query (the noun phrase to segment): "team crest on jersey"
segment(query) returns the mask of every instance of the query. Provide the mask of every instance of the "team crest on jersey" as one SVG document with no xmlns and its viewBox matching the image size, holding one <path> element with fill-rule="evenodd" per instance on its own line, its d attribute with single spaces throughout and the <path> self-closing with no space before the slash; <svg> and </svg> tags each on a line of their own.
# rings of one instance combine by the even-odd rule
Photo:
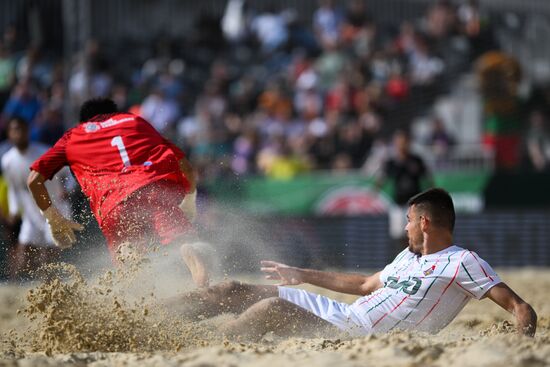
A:
<svg viewBox="0 0 550 367">
<path fill-rule="evenodd" d="M 88 133 L 90 133 L 98 131 L 100 128 L 100 127 L 97 123 L 89 122 L 90 123 L 86 123 L 85 130 Z"/>
<path fill-rule="evenodd" d="M 427 276 L 431 275 L 434 271 L 436 267 L 434 264 L 432 267 L 428 268 L 428 269 L 423 271 L 423 273 L 426 277 Z"/>
</svg>

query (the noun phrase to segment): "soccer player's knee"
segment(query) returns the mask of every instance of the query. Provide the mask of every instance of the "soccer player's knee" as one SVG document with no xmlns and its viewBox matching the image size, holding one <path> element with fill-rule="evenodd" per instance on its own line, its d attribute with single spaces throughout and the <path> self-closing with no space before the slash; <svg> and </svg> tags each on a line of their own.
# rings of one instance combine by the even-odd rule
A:
<svg viewBox="0 0 550 367">
<path fill-rule="evenodd" d="M 285 301 L 282 299 L 278 297 L 271 297 L 262 300 L 256 303 L 255 306 L 257 309 L 261 309 L 266 312 L 280 312 L 284 306 Z"/>
<path fill-rule="evenodd" d="M 230 280 L 232 281 L 226 281 L 221 283 L 216 286 L 214 286 L 218 289 L 216 291 L 228 297 L 239 293 L 242 292 L 245 287 L 246 286 L 242 283 L 238 281 Z"/>
</svg>

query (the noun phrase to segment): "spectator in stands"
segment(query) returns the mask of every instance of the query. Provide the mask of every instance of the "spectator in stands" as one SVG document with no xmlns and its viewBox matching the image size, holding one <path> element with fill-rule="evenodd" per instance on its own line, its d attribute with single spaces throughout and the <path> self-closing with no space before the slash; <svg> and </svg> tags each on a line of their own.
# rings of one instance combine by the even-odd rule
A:
<svg viewBox="0 0 550 367">
<path fill-rule="evenodd" d="M 370 16 L 366 9 L 365 0 L 350 0 L 348 10 L 342 30 L 341 41 L 342 49 L 361 60 L 368 60 L 373 53 L 382 49 L 382 45 L 381 41 L 383 37 L 383 32 L 379 32 L 377 24 L 371 20 Z"/>
<path fill-rule="evenodd" d="M 229 0 L 222 23 L 206 11 L 189 20 L 197 27 L 173 37 L 166 33 L 152 40 L 154 51 L 146 38 L 135 43 L 122 41 L 124 36 L 110 40 L 105 50 L 96 41 L 90 40 L 67 81 L 58 68 L 66 57 L 42 48 L 41 56 L 12 25 L 4 33 L 4 54 L 0 44 L 0 100 L 16 94 L 24 80 L 15 76 L 15 61 L 24 58 L 19 64 L 20 75 L 33 75 L 33 94 L 41 106 L 33 117 L 32 139 L 48 142 L 59 132 L 63 123 L 68 127 L 75 122 L 64 115 L 72 104 L 78 106 L 90 96 L 110 94 L 124 109 L 143 105 L 143 114 L 162 112 L 157 125 L 162 132 L 168 124 L 165 134 L 177 133 L 179 143 L 197 162 L 206 178 L 216 179 L 230 170 L 239 174 L 267 174 L 255 165 L 267 156 L 288 164 L 288 154 L 279 152 L 278 139 L 287 140 L 287 153 L 308 163 L 307 169 L 345 170 L 362 166 L 370 174 L 382 163 L 389 148 L 384 139 L 420 112 L 426 112 L 440 92 L 441 82 L 454 77 L 452 65 L 456 54 L 445 49 L 458 44 L 469 57 L 493 46 L 487 31 L 489 22 L 476 0 L 463 0 L 458 8 L 445 0 L 430 2 L 423 19 L 407 19 L 400 24 L 388 24 L 371 15 L 367 0 L 319 0 L 312 22 L 304 29 L 289 22 L 284 10 L 271 9 L 254 13 L 248 6 L 254 3 L 246 0 Z M 432 138 L 438 155 L 448 150 L 452 138 L 436 129 Z M 543 155 L 538 132 L 533 132 L 528 139 L 535 148 L 529 158 L 539 167 Z M 311 47 L 299 40 L 295 27 L 314 37 L 318 44 Z M 171 101 L 166 109 L 157 102 L 148 107 L 158 89 Z M 129 50 L 124 58 L 112 57 L 122 50 Z M 508 140 L 503 140 L 502 148 L 511 147 Z M 273 89 L 272 80 L 278 80 L 278 89 Z M 303 149 L 295 149 L 295 142 L 301 142 Z M 396 39 L 390 30 L 398 28 Z M 459 71 L 469 70 L 470 63 Z M 69 85 L 68 93 L 64 93 L 65 84 Z M 257 37 L 258 44 L 249 41 Z M 496 91 L 506 90 L 498 85 Z"/>
<path fill-rule="evenodd" d="M 296 88 L 294 91 L 294 108 L 297 114 L 304 120 L 308 122 L 313 120 L 321 114 L 323 109 L 323 103 L 322 94 L 318 85 L 319 79 L 313 70 L 308 72 L 304 72 L 298 79 L 296 83 Z"/>
<path fill-rule="evenodd" d="M 15 24 L 11 23 L 5 29 L 2 36 L 2 41 L 8 51 L 12 54 L 16 54 L 25 50 L 28 46 L 27 40 L 20 35 Z"/>
<path fill-rule="evenodd" d="M 206 82 L 202 94 L 198 97 L 197 102 L 204 106 L 208 111 L 214 121 L 221 121 L 224 115 L 227 111 L 227 100 L 225 95 L 223 92 L 223 80 L 217 79 L 211 79 Z"/>
<path fill-rule="evenodd" d="M 462 32 L 467 38 L 470 45 L 471 53 L 470 61 L 472 61 L 476 59 L 485 52 L 499 48 L 493 33 L 492 24 L 487 14 L 483 14 L 478 0 L 469 0 L 462 3 L 457 12 Z"/>
<path fill-rule="evenodd" d="M 338 129 L 337 142 L 337 151 L 349 157 L 350 164 L 350 168 L 358 169 L 363 165 L 370 150 L 371 142 L 359 121 L 352 119 Z"/>
<path fill-rule="evenodd" d="M 455 143 L 455 140 L 445 128 L 444 124 L 442 119 L 438 117 L 434 117 L 432 121 L 431 130 L 428 139 L 427 143 L 435 157 L 437 163 L 445 159 L 448 155 L 449 151 Z"/>
<path fill-rule="evenodd" d="M 448 37 L 451 33 L 455 31 L 457 24 L 456 10 L 450 2 L 449 0 L 438 0 L 431 6 L 429 8 L 427 12 L 423 29 L 428 37 L 433 40 L 443 40 Z"/>
<path fill-rule="evenodd" d="M 35 123 L 30 130 L 30 137 L 31 141 L 41 143 L 52 147 L 64 133 L 65 129 L 60 111 L 59 111 L 48 106 L 41 110 L 35 121 Z"/>
<path fill-rule="evenodd" d="M 331 44 L 339 42 L 341 29 L 344 20 L 342 12 L 335 5 L 333 0 L 319 0 L 319 6 L 313 15 L 313 29 L 318 42 L 322 47 L 327 43 Z"/>
<path fill-rule="evenodd" d="M 248 23 L 247 4 L 245 0 L 228 0 L 221 23 L 222 30 L 226 40 L 236 44 L 243 41 L 247 37 L 248 29 Z"/>
<path fill-rule="evenodd" d="M 338 81 L 335 82 L 329 90 L 327 90 L 324 107 L 327 110 L 336 110 L 341 113 L 346 113 L 351 112 L 352 103 L 351 99 L 352 95 L 352 89 L 346 77 L 341 76 Z"/>
<path fill-rule="evenodd" d="M 286 20 L 282 13 L 278 12 L 271 6 L 264 12 L 255 17 L 252 21 L 251 30 L 259 42 L 262 50 L 265 54 L 269 54 L 281 47 L 288 41 L 289 34 Z"/>
<path fill-rule="evenodd" d="M 248 175 L 256 172 L 256 165 L 255 165 L 259 142 L 259 138 L 255 129 L 249 128 L 234 141 L 233 148 L 233 156 L 231 164 L 233 172 L 239 175 Z"/>
<path fill-rule="evenodd" d="M 402 130 L 397 130 L 393 136 L 393 150 L 379 173 L 375 185 L 378 190 L 388 181 L 392 182 L 393 190 L 393 204 L 389 210 L 389 233 L 394 242 L 394 247 L 393 251 L 390 255 L 392 257 L 403 249 L 405 234 L 403 229 L 406 223 L 407 203 L 407 199 L 421 192 L 424 186 L 429 187 L 433 186 L 433 180 L 430 172 L 428 168 L 421 157 L 413 153 L 410 146 L 411 142 L 408 133 Z"/>
<path fill-rule="evenodd" d="M 12 276 L 20 277 L 28 275 L 30 271 L 38 270 L 39 266 L 56 261 L 61 251 L 55 246 L 50 229 L 28 190 L 26 180 L 28 173 L 28 168 L 34 161 L 48 150 L 48 146 L 42 144 L 29 142 L 29 128 L 27 122 L 20 118 L 11 118 L 8 124 L 8 136 L 13 145 L 11 149 L 3 155 L 1 161 L 2 171 L 8 183 L 9 214 L 12 218 L 21 216 L 22 222 L 21 228 L 18 238 L 18 243 L 12 263 Z M 65 215 L 70 217 L 70 208 L 65 199 L 65 193 L 60 178 L 64 172 L 60 172 L 54 179 L 46 183 L 53 202 Z M 67 170 L 63 174 L 68 175 Z"/>
<path fill-rule="evenodd" d="M 441 59 L 438 58 L 431 54 L 427 42 L 422 37 L 417 36 L 415 40 L 415 45 L 409 59 L 409 66 L 411 81 L 412 85 L 422 86 L 429 85 L 435 82 L 437 77 L 444 71 L 444 65 Z"/>
<path fill-rule="evenodd" d="M 67 103 L 65 99 L 65 87 L 62 80 L 60 81 L 54 81 L 49 89 L 48 97 L 46 103 L 48 108 L 56 111 L 61 115 Z"/>
<path fill-rule="evenodd" d="M 470 37 L 476 37 L 480 34 L 481 30 L 481 18 L 478 0 L 469 0 L 461 5 L 458 10 L 458 18 L 462 24 L 465 33 Z"/>
<path fill-rule="evenodd" d="M 316 169 L 330 169 L 333 165 L 333 160 L 337 153 L 337 138 L 336 134 L 338 126 L 343 123 L 342 115 L 336 110 L 325 111 L 325 115 L 312 121 L 308 124 L 306 132 L 309 141 L 308 146 L 308 155 L 311 156 L 312 162 L 312 167 Z"/>
<path fill-rule="evenodd" d="M 104 52 L 102 45 L 96 39 L 92 39 L 87 42 L 85 50 L 85 55 L 89 80 L 88 81 L 89 92 L 91 98 L 98 97 L 104 97 L 109 95 L 111 91 L 113 80 L 110 70 L 110 64 L 108 59 Z"/>
<path fill-rule="evenodd" d="M 8 194 L 8 185 L 6 180 L 4 177 L 0 166 L 0 240 L 2 244 L 0 247 L 0 279 L 6 279 L 11 277 L 15 277 L 11 259 L 15 258 L 17 251 L 17 237 L 19 233 L 21 222 L 19 219 L 14 223 L 14 218 L 9 215 Z"/>
<path fill-rule="evenodd" d="M 16 74 L 18 80 L 29 79 L 41 86 L 45 87 L 51 84 L 52 67 L 47 60 L 45 60 L 39 47 L 31 45 L 27 50 L 24 56 L 16 63 Z"/>
<path fill-rule="evenodd" d="M 270 149 L 265 149 L 261 152 L 259 157 L 260 161 L 260 168 L 263 169 L 266 175 L 271 178 L 281 180 L 288 180 L 293 178 L 298 175 L 308 171 L 310 166 L 307 156 L 304 155 L 302 150 L 303 145 L 299 139 L 292 141 L 286 141 L 282 136 L 277 138 L 275 145 Z"/>
<path fill-rule="evenodd" d="M 390 99 L 395 103 L 400 103 L 406 100 L 409 96 L 410 87 L 408 79 L 403 75 L 401 65 L 396 61 L 392 66 L 388 80 L 386 84 L 385 92 Z"/>
<path fill-rule="evenodd" d="M 315 70 L 318 76 L 318 80 L 317 85 L 321 91 L 325 91 L 333 85 L 339 80 L 345 67 L 347 66 L 349 59 L 347 55 L 342 51 L 337 43 L 325 43 L 324 52 L 319 56 L 315 63 Z"/>
<path fill-rule="evenodd" d="M 4 127 L 10 119 L 14 117 L 19 117 L 27 121 L 32 125 L 35 119 L 39 113 L 42 107 L 42 101 L 39 100 L 37 91 L 30 79 L 26 78 L 17 83 L 4 107 L 1 118 Z"/>
<path fill-rule="evenodd" d="M 15 63 L 12 56 L 7 48 L 0 40 L 0 110 L 2 110 L 6 101 L 9 97 L 11 88 L 13 87 L 15 80 Z"/>
<path fill-rule="evenodd" d="M 412 23 L 408 21 L 403 21 L 400 26 L 400 31 L 397 37 L 394 42 L 394 46 L 397 52 L 407 55 L 411 53 L 414 49 L 417 35 L 417 33 Z"/>
<path fill-rule="evenodd" d="M 75 64 L 72 69 L 68 84 L 69 95 L 73 106 L 79 106 L 86 100 L 93 97 L 105 97 L 109 95 L 111 91 L 113 80 L 109 68 L 110 66 L 99 42 L 92 39 L 87 42 L 84 51 L 77 56 Z"/>
<path fill-rule="evenodd" d="M 142 105 L 140 113 L 146 115 L 163 132 L 170 135 L 175 129 L 183 147 L 201 159 L 208 173 L 221 173 L 219 161 L 234 162 L 231 152 L 248 157 L 244 161 L 254 160 L 260 150 L 273 145 L 278 135 L 288 139 L 303 139 L 312 167 L 330 169 L 336 156 L 342 153 L 337 166 L 344 167 L 351 161 L 351 167 L 361 166 L 366 157 L 354 151 L 356 144 L 341 144 L 353 129 L 343 124 L 349 115 L 361 125 L 358 141 L 367 133 L 369 141 L 378 141 L 382 134 L 392 133 L 402 121 L 408 121 L 423 105 L 428 107 L 439 92 L 429 88 L 447 69 L 449 61 L 438 46 L 447 44 L 460 31 L 469 35 L 475 35 L 479 9 L 474 1 L 459 8 L 461 27 L 457 27 L 457 10 L 448 1 L 440 0 L 428 7 L 423 23 L 417 28 L 414 18 L 401 23 L 398 37 L 387 47 L 392 35 L 370 13 L 366 0 L 347 0 L 341 10 L 334 0 L 319 0 L 310 29 L 298 28 L 316 37 L 318 46 L 310 47 L 298 40 L 287 10 L 280 11 L 268 5 L 268 10 L 254 14 L 246 0 L 232 0 L 227 3 L 225 15 L 218 28 L 211 14 L 201 13 L 197 18 L 197 27 L 180 41 L 165 34 L 153 39 L 154 49 L 146 62 L 131 55 L 123 59 L 109 56 L 97 41 L 90 39 L 70 76 L 68 96 L 63 93 L 64 81 L 54 66 L 63 58 L 46 53 L 39 54 L 35 48 L 17 46 L 23 44 L 14 27 L 7 29 L 5 41 L 7 59 L 4 70 L 0 51 L 0 96 L 2 84 L 2 69 L 9 78 L 14 51 L 21 51 L 25 56 L 20 68 L 40 79 L 37 94 L 48 100 L 39 100 L 47 109 L 38 115 L 32 137 L 46 141 L 52 132 L 47 127 L 67 110 L 66 104 L 79 106 L 83 100 L 95 95 L 109 95 L 125 108 Z M 255 36 L 263 52 L 258 53 L 248 36 Z M 230 113 L 236 113 L 244 123 L 233 125 Z M 238 172 L 258 172 L 239 163 Z M 281 80 L 279 90 L 273 90 L 271 80 Z M 223 47 L 222 30 L 231 47 Z M 427 96 L 423 104 L 418 103 L 418 97 Z M 115 88 L 114 79 L 113 70 L 117 70 Z"/>
<path fill-rule="evenodd" d="M 353 166 L 352 157 L 347 153 L 338 153 L 334 158 L 332 161 L 332 165 L 331 169 L 332 173 L 336 173 L 337 174 L 342 173 L 346 173 L 350 171 L 354 168 Z"/>
<path fill-rule="evenodd" d="M 176 122 L 180 112 L 179 109 L 179 105 L 172 99 L 168 98 L 165 91 L 157 87 L 150 95 L 146 97 L 141 106 L 141 116 L 152 124 L 159 133 L 164 134 L 170 132 Z"/>
<path fill-rule="evenodd" d="M 365 0 L 349 0 L 346 11 L 344 23 L 342 27 L 341 38 L 344 45 L 352 45 L 361 35 L 369 25 L 371 25 L 372 20 L 369 12 L 368 12 Z"/>
<path fill-rule="evenodd" d="M 181 119 L 177 124 L 178 142 L 188 150 L 191 155 L 199 154 L 200 148 L 208 138 L 208 130 L 212 124 L 210 115 L 205 105 L 197 103 L 195 105 L 195 109 L 194 113 Z"/>
<path fill-rule="evenodd" d="M 241 115 L 247 114 L 255 109 L 257 97 L 257 86 L 258 82 L 252 75 L 245 74 L 230 85 L 229 92 L 229 98 L 230 110 Z"/>
</svg>

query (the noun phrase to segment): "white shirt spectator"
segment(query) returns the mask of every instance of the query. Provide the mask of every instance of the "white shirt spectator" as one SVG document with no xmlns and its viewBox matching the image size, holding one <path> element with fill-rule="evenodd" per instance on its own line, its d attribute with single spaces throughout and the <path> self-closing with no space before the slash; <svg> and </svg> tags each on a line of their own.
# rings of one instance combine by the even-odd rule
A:
<svg viewBox="0 0 550 367">
<path fill-rule="evenodd" d="M 333 42 L 338 41 L 343 18 L 341 14 L 334 8 L 329 6 L 323 6 L 316 10 L 313 16 L 313 25 L 315 30 L 318 34 L 322 41 L 326 41 Z"/>
<path fill-rule="evenodd" d="M 163 133 L 171 127 L 176 122 L 179 115 L 179 107 L 174 101 L 167 99 L 158 93 L 154 93 L 145 98 L 141 107 L 141 116 L 152 124 L 158 132 Z"/>
<path fill-rule="evenodd" d="M 246 17 L 244 11 L 244 0 L 229 0 L 226 7 L 224 15 L 222 19 L 221 25 L 223 33 L 227 40 L 231 41 L 236 42 L 244 38 L 246 34 Z"/>
<path fill-rule="evenodd" d="M 411 72 L 411 76 L 412 84 L 417 85 L 425 85 L 429 84 L 435 80 L 433 79 L 443 72 L 444 66 L 443 62 L 438 58 L 425 53 L 415 52 L 411 55 L 410 62 Z"/>
<path fill-rule="evenodd" d="M 263 51 L 270 52 L 287 42 L 288 36 L 287 24 L 283 16 L 279 14 L 265 13 L 256 17 L 252 22 L 251 27 L 261 43 Z"/>
<path fill-rule="evenodd" d="M 4 154 L 1 161 L 3 174 L 8 184 L 8 199 L 9 211 L 11 216 L 21 216 L 22 224 L 18 240 L 20 244 L 39 246 L 54 246 L 54 244 L 49 227 L 46 222 L 27 187 L 27 180 L 30 165 L 48 150 L 47 146 L 37 143 L 31 143 L 23 153 L 14 146 Z M 70 218 L 71 216 L 69 203 L 63 197 L 64 189 L 61 181 L 63 177 L 68 177 L 68 170 L 65 169 L 54 176 L 52 180 L 45 181 L 46 187 L 50 195 L 53 205 L 66 217 Z"/>
</svg>

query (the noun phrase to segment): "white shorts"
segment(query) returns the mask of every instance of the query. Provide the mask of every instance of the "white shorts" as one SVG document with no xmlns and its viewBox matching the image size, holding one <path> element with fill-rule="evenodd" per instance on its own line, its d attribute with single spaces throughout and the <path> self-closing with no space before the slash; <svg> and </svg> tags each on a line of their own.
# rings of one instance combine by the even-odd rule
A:
<svg viewBox="0 0 550 367">
<path fill-rule="evenodd" d="M 325 296 L 316 294 L 300 289 L 278 286 L 279 297 L 288 301 L 298 306 L 311 312 L 322 319 L 332 324 L 353 336 L 359 336 L 371 333 L 370 328 L 366 327 L 357 314 L 353 312 L 349 304 L 333 300 Z"/>
<path fill-rule="evenodd" d="M 18 243 L 25 245 L 32 245 L 38 247 L 55 247 L 55 245 L 50 231 L 47 225 L 42 228 L 39 228 L 31 223 L 31 221 L 24 218 L 22 222 L 20 232 L 18 238 Z"/>
</svg>

